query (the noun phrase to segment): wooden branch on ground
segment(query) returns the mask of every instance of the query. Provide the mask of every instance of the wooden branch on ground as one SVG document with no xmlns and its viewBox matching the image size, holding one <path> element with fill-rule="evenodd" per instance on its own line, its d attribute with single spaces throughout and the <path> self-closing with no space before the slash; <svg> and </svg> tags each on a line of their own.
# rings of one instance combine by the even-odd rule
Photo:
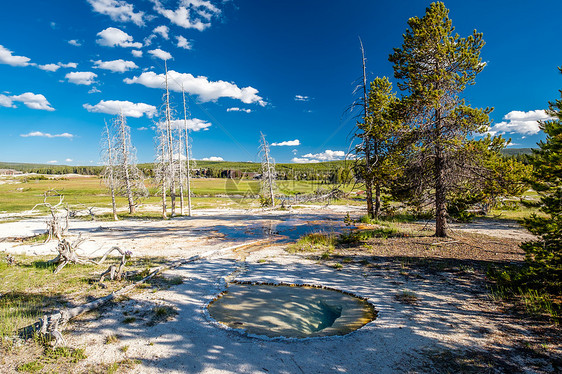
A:
<svg viewBox="0 0 562 374">
<path fill-rule="evenodd" d="M 154 277 L 164 270 L 173 269 L 185 264 L 193 262 L 213 255 L 224 251 L 233 250 L 237 248 L 254 245 L 269 240 L 259 240 L 251 242 L 220 249 L 208 251 L 201 254 L 193 256 L 187 259 L 179 260 L 174 262 L 168 266 L 158 267 L 142 279 L 108 295 L 97 299 L 91 302 L 69 309 L 64 309 L 50 315 L 44 315 L 38 322 L 18 330 L 18 335 L 22 338 L 27 338 L 32 337 L 36 332 L 55 340 L 54 347 L 65 345 L 65 341 L 62 335 L 61 331 L 68 321 L 86 312 L 97 309 L 112 300 L 129 292 L 139 285 Z M 102 257 L 103 261 L 108 254 L 116 248 L 120 253 L 124 253 L 117 247 L 113 247 Z M 101 259 L 97 264 L 102 263 Z"/>
</svg>

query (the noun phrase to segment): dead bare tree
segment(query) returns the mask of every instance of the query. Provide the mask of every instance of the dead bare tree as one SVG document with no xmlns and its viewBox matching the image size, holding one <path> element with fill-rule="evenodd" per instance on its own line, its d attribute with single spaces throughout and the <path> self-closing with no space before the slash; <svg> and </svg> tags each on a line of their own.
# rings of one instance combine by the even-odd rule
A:
<svg viewBox="0 0 562 374">
<path fill-rule="evenodd" d="M 168 170 L 169 165 L 167 162 L 166 153 L 167 155 L 167 143 L 165 134 L 165 130 L 158 123 L 156 127 L 157 134 L 156 138 L 157 150 L 157 160 L 156 177 L 159 182 L 159 187 L 162 199 L 162 218 L 167 220 L 167 195 L 168 179 L 169 175 Z"/>
<path fill-rule="evenodd" d="M 136 151 L 131 142 L 130 132 L 130 128 L 126 123 L 125 117 L 122 112 L 115 121 L 113 127 L 115 132 L 116 156 L 115 179 L 120 192 L 126 196 L 128 200 L 130 214 L 135 213 L 139 198 L 148 196 L 148 192 L 144 183 L 144 178 L 142 173 L 136 165 Z"/>
<path fill-rule="evenodd" d="M 270 153 L 269 145 L 266 140 L 264 134 L 260 131 L 260 154 L 262 158 L 261 165 L 261 169 L 262 173 L 261 178 L 261 194 L 264 199 L 264 205 L 269 205 L 275 208 L 275 198 L 274 194 L 275 186 L 276 173 L 275 168 L 275 162 Z"/>
<path fill-rule="evenodd" d="M 60 242 L 67 231 L 69 226 L 69 218 L 70 210 L 65 208 L 66 214 L 63 215 L 59 214 L 59 208 L 63 206 L 64 196 L 59 192 L 53 189 L 51 189 L 44 192 L 44 198 L 43 203 L 36 204 L 31 211 L 35 210 L 36 207 L 40 206 L 44 206 L 49 209 L 50 217 L 46 222 L 47 226 L 47 233 L 48 235 L 44 243 L 46 243 L 56 237 Z M 59 201 L 54 205 L 48 201 L 49 197 L 58 197 Z"/>
<path fill-rule="evenodd" d="M 118 220 L 115 195 L 116 193 L 116 187 L 115 172 L 117 160 L 116 159 L 116 140 L 111 131 L 106 121 L 102 137 L 101 152 L 102 162 L 104 166 L 102 177 L 105 183 L 109 189 L 111 194 L 113 218 L 116 222 Z"/>
<path fill-rule="evenodd" d="M 187 188 L 188 210 L 188 216 L 192 217 L 191 206 L 191 168 L 190 161 L 191 157 L 190 156 L 191 148 L 187 118 L 187 109 L 185 97 L 185 91 L 182 84 L 183 110 L 184 108 L 184 120 L 185 142 L 185 147 L 186 169 L 186 184 Z M 181 137 L 180 139 L 180 148 L 181 146 Z M 181 129 L 180 131 L 180 137 L 181 135 Z"/>
<path fill-rule="evenodd" d="M 166 93 L 165 114 L 165 118 L 166 134 L 168 145 L 167 149 L 168 151 L 168 161 L 170 166 L 169 169 L 171 208 L 171 216 L 174 217 L 175 215 L 175 209 L 176 189 L 175 184 L 176 180 L 175 176 L 174 157 L 174 139 L 173 135 L 171 114 L 169 93 L 168 82 L 168 76 L 167 63 L 165 60 L 165 89 Z"/>
</svg>

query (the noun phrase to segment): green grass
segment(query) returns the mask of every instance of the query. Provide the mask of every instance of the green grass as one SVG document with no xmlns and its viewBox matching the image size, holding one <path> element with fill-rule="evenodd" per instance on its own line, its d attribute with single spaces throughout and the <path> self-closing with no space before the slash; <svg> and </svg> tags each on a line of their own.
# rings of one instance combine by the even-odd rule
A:
<svg viewBox="0 0 562 374">
<path fill-rule="evenodd" d="M 132 281 L 137 280 L 138 276 L 128 281 L 118 281 L 106 282 L 108 289 L 100 287 L 95 274 L 104 271 L 109 265 L 118 263 L 118 259 L 110 258 L 100 265 L 68 265 L 57 275 L 52 274 L 55 266 L 46 262 L 53 257 L 37 256 L 33 257 L 14 255 L 17 265 L 8 265 L 4 259 L 0 259 L 0 313 L 0 336 L 10 336 L 18 329 L 32 324 L 45 314 L 57 309 L 77 303 L 85 302 L 88 298 L 104 296 L 110 292 L 120 288 Z M 128 261 L 127 270 L 140 270 L 154 266 L 165 261 L 160 258 L 135 258 Z"/>
<path fill-rule="evenodd" d="M 287 250 L 289 253 L 306 252 L 323 251 L 332 252 L 335 246 L 337 239 L 337 235 L 333 233 L 326 233 L 319 232 L 315 233 L 312 233 L 305 235 L 298 239 L 296 243 L 288 246 Z"/>
<path fill-rule="evenodd" d="M 70 178 L 48 178 L 2 177 L 3 181 L 12 181 L 13 183 L 0 184 L 0 212 L 20 212 L 32 209 L 37 204 L 43 203 L 45 191 L 54 189 L 64 195 L 64 203 L 69 205 L 73 209 L 79 210 L 94 206 L 100 208 L 111 208 L 111 199 L 107 189 L 100 178 L 95 176 L 79 176 Z M 250 207 L 256 204 L 254 197 L 259 193 L 259 181 L 216 178 L 192 178 L 193 209 L 234 206 L 232 207 Z M 314 181 L 279 180 L 277 184 L 279 194 L 289 195 L 313 193 L 319 188 L 329 189 L 335 186 L 328 184 L 320 184 Z M 142 200 L 140 204 L 160 204 L 160 198 L 157 194 L 157 189 L 149 179 L 146 183 L 151 196 Z M 123 209 L 127 208 L 127 200 L 119 195 L 116 199 L 118 208 Z M 60 200 L 57 196 L 47 198 L 49 203 L 56 204 Z M 41 206 L 36 208 L 38 212 L 47 213 L 46 207 Z M 344 188 L 351 191 L 351 185 Z M 179 196 L 176 203 L 179 207 Z M 99 219 L 107 219 L 105 215 Z M 158 216 L 157 212 L 154 217 Z"/>
</svg>

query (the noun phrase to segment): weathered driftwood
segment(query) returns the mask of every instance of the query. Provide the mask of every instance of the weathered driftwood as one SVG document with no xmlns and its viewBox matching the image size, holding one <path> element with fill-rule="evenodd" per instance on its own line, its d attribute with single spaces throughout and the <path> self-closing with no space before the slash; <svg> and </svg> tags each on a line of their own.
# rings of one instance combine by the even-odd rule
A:
<svg viewBox="0 0 562 374">
<path fill-rule="evenodd" d="M 126 274 L 123 271 L 124 267 L 126 263 L 126 259 L 129 254 L 128 252 L 124 251 L 118 247 L 114 246 L 108 251 L 104 255 L 97 264 L 101 264 L 112 251 L 118 251 L 121 255 L 121 260 L 118 266 L 114 265 L 110 265 L 108 269 L 100 275 L 99 283 L 105 288 L 105 284 L 103 282 L 107 276 L 111 280 L 120 280 L 124 278 Z"/>
<path fill-rule="evenodd" d="M 47 262 L 53 265 L 53 263 L 58 265 L 54 272 L 55 275 L 62 270 L 66 265 L 70 263 L 77 264 L 97 264 L 97 263 L 89 259 L 79 255 L 76 252 L 77 247 L 87 239 L 81 237 L 81 234 L 75 241 L 71 243 L 67 239 L 63 238 L 59 239 L 59 243 L 57 246 L 57 250 L 59 253 L 57 257 Z"/>
<path fill-rule="evenodd" d="M 259 240 L 252 242 L 221 249 L 208 251 L 191 257 L 173 262 L 168 266 L 157 267 L 144 278 L 104 297 L 99 298 L 91 302 L 69 309 L 64 309 L 50 315 L 45 315 L 37 322 L 19 330 L 18 335 L 22 338 L 28 338 L 33 336 L 34 334 L 39 333 L 46 337 L 55 340 L 54 347 L 65 345 L 65 341 L 62 335 L 61 331 L 68 321 L 84 313 L 98 308 L 119 296 L 125 295 L 137 286 L 149 280 L 164 270 L 176 268 L 182 265 L 196 261 L 213 255 L 222 252 L 236 249 L 242 247 L 254 245 L 267 240 Z M 101 263 L 109 253 L 119 247 L 112 247 L 102 258 L 98 263 Z M 119 253 L 124 253 L 120 249 Z"/>
<path fill-rule="evenodd" d="M 48 236 L 44 243 L 48 242 L 54 238 L 56 238 L 60 241 L 62 237 L 66 234 L 69 226 L 69 220 L 70 210 L 66 207 L 66 215 L 62 216 L 58 215 L 58 211 L 59 207 L 63 205 L 64 195 L 53 189 L 44 192 L 44 199 L 43 203 L 37 204 L 31 209 L 32 213 L 34 209 L 39 206 L 44 206 L 48 208 L 51 215 L 50 219 L 46 221 L 47 227 L 47 232 Z M 53 205 L 47 201 L 50 196 L 59 196 L 59 201 L 57 204 Z"/>
</svg>

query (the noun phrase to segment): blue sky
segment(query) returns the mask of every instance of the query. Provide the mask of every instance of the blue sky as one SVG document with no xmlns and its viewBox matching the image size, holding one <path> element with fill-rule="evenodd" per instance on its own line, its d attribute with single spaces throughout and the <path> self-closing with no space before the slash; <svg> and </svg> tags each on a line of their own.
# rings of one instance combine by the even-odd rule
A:
<svg viewBox="0 0 562 374">
<path fill-rule="evenodd" d="M 354 99 L 353 90 L 361 74 L 361 59 L 358 37 L 362 38 L 366 50 L 368 77 L 387 76 L 394 80 L 388 57 L 393 48 L 401 45 L 408 18 L 423 15 L 430 1 L 414 0 L 374 1 L 287 0 L 279 1 L 223 0 L 26 0 L 4 2 L 0 14 L 0 161 L 10 161 L 81 165 L 97 164 L 99 160 L 99 139 L 105 120 L 111 120 L 120 109 L 126 112 L 140 163 L 154 160 L 154 127 L 163 96 L 162 76 L 165 58 L 171 73 L 172 101 L 180 116 L 182 107 L 179 86 L 182 82 L 188 93 L 194 158 L 257 162 L 260 130 L 266 134 L 277 162 L 310 162 L 342 158 L 349 148 L 355 119 L 345 111 Z M 558 98 L 562 80 L 556 66 L 562 65 L 562 50 L 560 46 L 562 4 L 559 0 L 530 2 L 521 0 L 475 1 L 445 1 L 456 31 L 464 37 L 476 29 L 484 34 L 485 46 L 481 55 L 487 66 L 464 95 L 474 107 L 494 106 L 492 132 L 510 136 L 515 147 L 531 147 L 544 137 L 535 121 L 544 118 L 548 101 Z"/>
</svg>

